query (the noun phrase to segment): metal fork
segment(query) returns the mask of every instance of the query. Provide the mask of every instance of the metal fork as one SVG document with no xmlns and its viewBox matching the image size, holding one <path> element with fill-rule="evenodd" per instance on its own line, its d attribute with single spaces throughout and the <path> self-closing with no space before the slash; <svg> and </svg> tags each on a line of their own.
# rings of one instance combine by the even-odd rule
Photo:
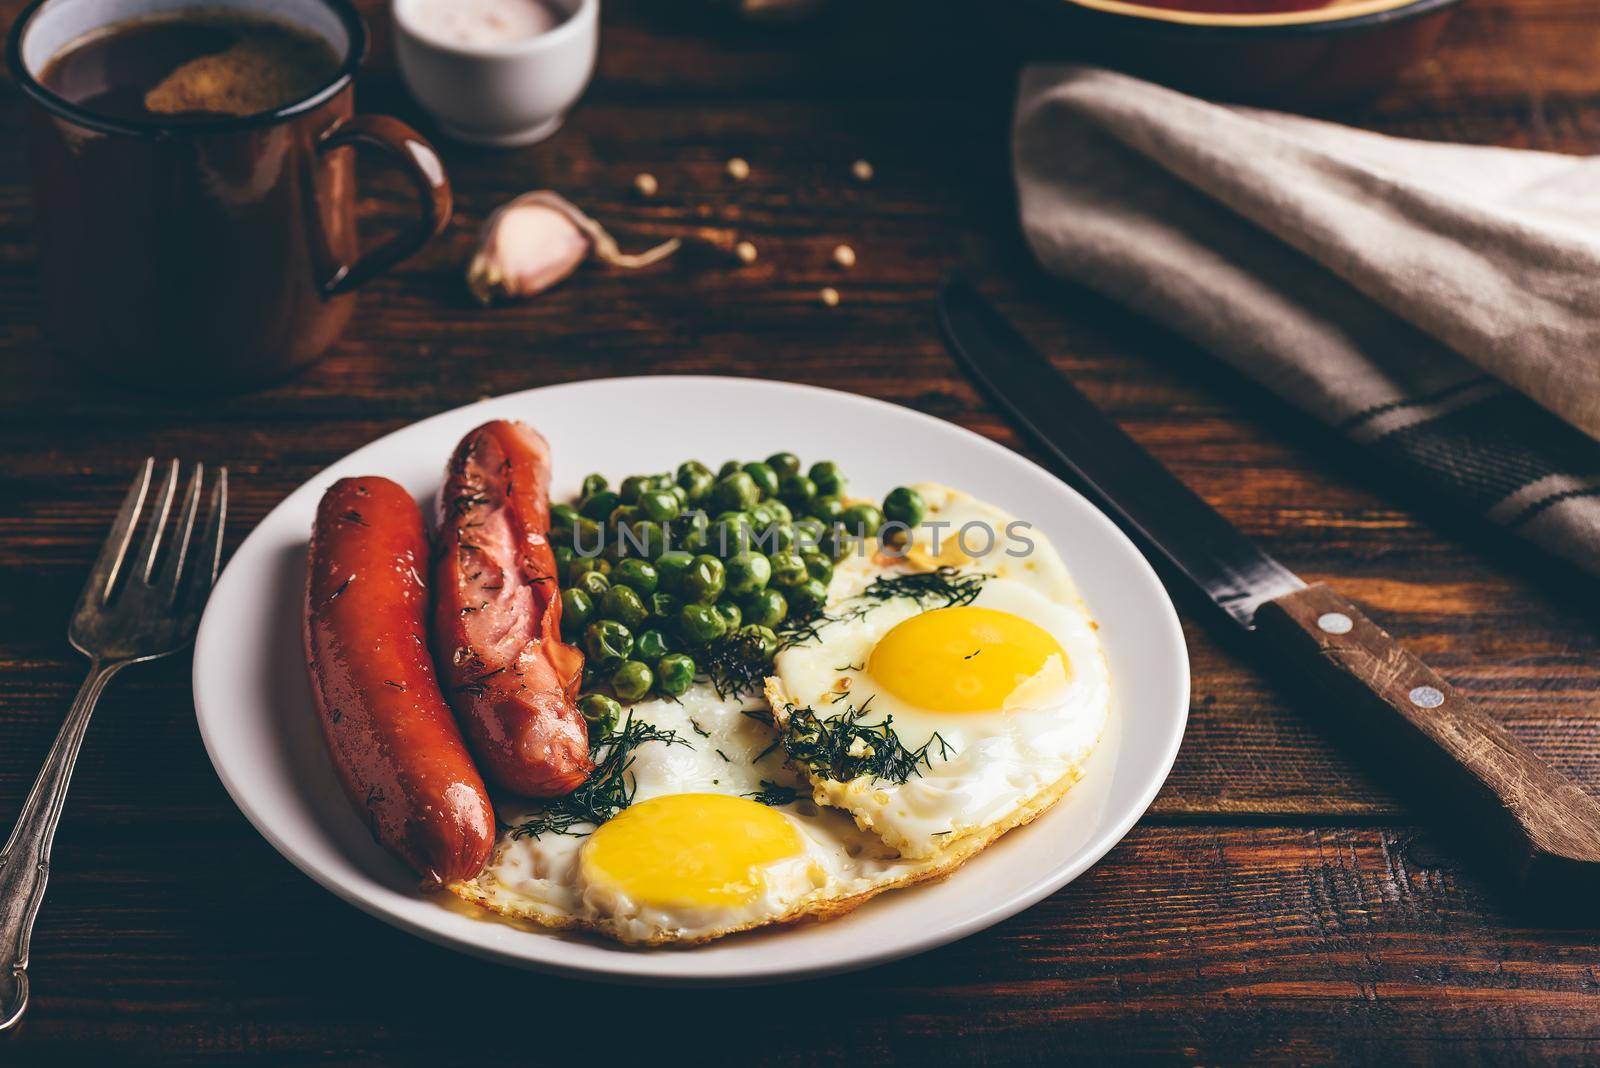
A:
<svg viewBox="0 0 1600 1068">
<path fill-rule="evenodd" d="M 204 532 L 194 552 L 189 551 L 206 478 L 202 464 L 194 463 L 175 527 L 166 530 L 179 483 L 181 465 L 175 458 L 158 477 L 154 458 L 148 458 L 133 481 L 74 610 L 68 633 L 70 643 L 90 660 L 90 668 L 0 857 L 0 1033 L 14 1027 L 22 1017 L 28 1001 L 29 942 L 48 879 L 51 847 L 79 750 L 93 709 L 110 679 L 126 665 L 171 655 L 185 648 L 193 639 L 219 563 L 227 500 L 227 470 L 219 467 L 214 480 Z M 153 489 L 156 496 L 146 521 L 139 523 Z M 140 535 L 136 549 L 129 553 L 136 533 Z"/>
</svg>

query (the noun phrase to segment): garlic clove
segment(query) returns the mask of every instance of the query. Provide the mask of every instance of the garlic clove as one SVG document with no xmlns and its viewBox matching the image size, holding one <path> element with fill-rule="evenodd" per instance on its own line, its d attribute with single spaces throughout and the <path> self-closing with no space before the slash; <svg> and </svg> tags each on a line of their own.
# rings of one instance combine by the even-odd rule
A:
<svg viewBox="0 0 1600 1068">
<path fill-rule="evenodd" d="M 675 253 L 682 244 L 674 238 L 640 254 L 622 254 L 614 238 L 599 224 L 560 195 L 546 189 L 521 195 L 492 214 L 480 231 L 477 248 L 467 270 L 467 283 L 475 298 L 487 305 L 498 299 L 520 299 L 534 296 L 561 282 L 591 256 L 611 266 L 629 269 L 649 266 Z"/>
<path fill-rule="evenodd" d="M 496 212 L 489 222 L 468 270 L 467 282 L 475 298 L 487 305 L 497 298 L 521 298 L 535 295 L 566 279 L 589 255 L 592 243 L 562 212 L 540 203 L 513 204 Z"/>
</svg>

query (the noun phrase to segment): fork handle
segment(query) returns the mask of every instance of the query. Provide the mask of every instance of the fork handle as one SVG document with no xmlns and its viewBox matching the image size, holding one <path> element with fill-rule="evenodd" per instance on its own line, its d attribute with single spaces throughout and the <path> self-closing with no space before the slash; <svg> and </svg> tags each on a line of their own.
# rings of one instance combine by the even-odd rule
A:
<svg viewBox="0 0 1600 1068">
<path fill-rule="evenodd" d="M 16 1027 L 26 1009 L 29 989 L 27 973 L 31 932 L 43 898 L 48 877 L 51 848 L 76 761 L 91 714 L 108 681 L 127 661 L 104 663 L 95 658 L 23 806 L 16 825 L 0 855 L 0 1033 Z"/>
</svg>

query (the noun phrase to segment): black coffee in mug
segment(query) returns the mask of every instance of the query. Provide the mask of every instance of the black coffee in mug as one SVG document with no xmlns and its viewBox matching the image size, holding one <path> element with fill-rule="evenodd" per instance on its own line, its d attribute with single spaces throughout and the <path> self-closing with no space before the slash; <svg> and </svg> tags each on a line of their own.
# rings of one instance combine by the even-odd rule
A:
<svg viewBox="0 0 1600 1068">
<path fill-rule="evenodd" d="M 12 78 L 27 98 L 45 323 L 51 342 L 96 372 L 143 386 L 186 390 L 229 389 L 269 382 L 317 358 L 337 339 L 352 315 L 355 289 L 417 251 L 450 217 L 450 190 L 440 160 L 423 138 L 396 118 L 353 113 L 353 78 L 367 35 L 352 0 L 203 0 L 186 8 L 181 0 L 35 0 L 14 25 L 6 55 Z M 355 150 L 404 171 L 417 193 L 415 222 L 363 249 L 356 226 Z"/>
<path fill-rule="evenodd" d="M 40 82 L 65 99 L 99 115 L 123 120 L 194 121 L 265 113 L 309 96 L 330 80 L 341 60 L 326 41 L 286 23 L 238 10 L 198 8 L 138 18 L 113 24 L 68 44 L 42 71 Z"/>
</svg>

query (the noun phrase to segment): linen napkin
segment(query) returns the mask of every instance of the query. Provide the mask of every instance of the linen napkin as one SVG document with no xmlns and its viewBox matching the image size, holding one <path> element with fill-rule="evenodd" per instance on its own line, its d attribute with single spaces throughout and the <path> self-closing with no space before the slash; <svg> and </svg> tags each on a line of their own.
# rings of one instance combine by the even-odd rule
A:
<svg viewBox="0 0 1600 1068">
<path fill-rule="evenodd" d="M 1297 116 L 1205 102 L 1125 75 L 1082 66 L 1035 66 L 1022 76 L 1013 132 L 1013 161 L 1024 233 L 1037 258 L 1054 274 L 1097 290 L 1174 329 L 1349 438 L 1392 472 L 1596 574 L 1600 573 L 1600 281 L 1600 158 L 1397 139 Z"/>
</svg>

